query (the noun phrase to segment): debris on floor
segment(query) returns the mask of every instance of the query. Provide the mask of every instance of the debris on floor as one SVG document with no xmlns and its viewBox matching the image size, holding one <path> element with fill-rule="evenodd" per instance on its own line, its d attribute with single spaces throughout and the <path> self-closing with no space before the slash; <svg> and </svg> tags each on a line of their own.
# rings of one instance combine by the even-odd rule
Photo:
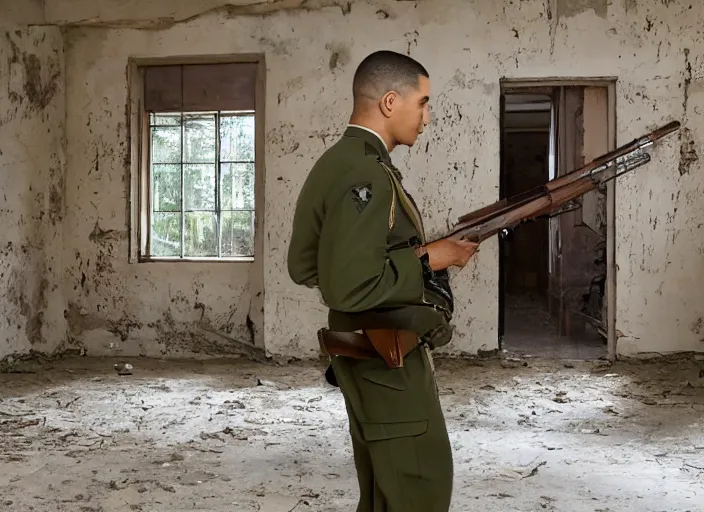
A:
<svg viewBox="0 0 704 512">
<path fill-rule="evenodd" d="M 114 368 L 118 375 L 131 375 L 134 367 L 131 364 L 127 363 L 116 363 L 115 365 L 114 363 Z"/>
<path fill-rule="evenodd" d="M 22 362 L 24 371 L 0 375 L 0 510 L 46 512 L 61 510 L 114 512 L 121 511 L 353 512 L 356 503 L 357 487 L 343 401 L 338 389 L 326 384 L 323 364 L 265 365 L 241 361 L 163 361 L 144 359 L 118 362 L 140 369 L 126 380 L 107 359 L 69 358 L 38 363 Z M 704 385 L 701 361 L 635 364 L 592 362 L 529 360 L 445 360 L 437 357 L 438 383 L 454 452 L 455 474 L 452 512 L 482 509 L 487 512 L 524 511 L 615 512 L 637 510 L 642 512 L 700 510 L 704 480 Z"/>
</svg>

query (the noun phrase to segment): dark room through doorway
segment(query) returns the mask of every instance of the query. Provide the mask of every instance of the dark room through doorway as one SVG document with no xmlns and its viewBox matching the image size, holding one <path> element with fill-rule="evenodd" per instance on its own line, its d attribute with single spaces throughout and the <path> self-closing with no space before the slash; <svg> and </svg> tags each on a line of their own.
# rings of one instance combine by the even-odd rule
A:
<svg viewBox="0 0 704 512">
<path fill-rule="evenodd" d="M 575 201 L 563 213 L 526 222 L 500 237 L 499 330 L 501 348 L 516 355 L 579 360 L 604 358 L 607 352 L 606 305 L 606 203 L 604 191 L 593 191 Z M 501 102 L 501 173 L 500 194 L 503 199 L 534 189 L 608 151 L 606 141 L 607 124 L 606 87 L 562 86 L 537 86 L 528 88 L 503 87 Z"/>
</svg>

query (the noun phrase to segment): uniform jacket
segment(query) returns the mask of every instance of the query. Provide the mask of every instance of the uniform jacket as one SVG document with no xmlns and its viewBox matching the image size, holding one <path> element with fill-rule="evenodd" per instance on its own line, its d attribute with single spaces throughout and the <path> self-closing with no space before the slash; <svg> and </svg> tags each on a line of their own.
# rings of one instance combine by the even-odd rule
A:
<svg viewBox="0 0 704 512">
<path fill-rule="evenodd" d="M 351 331 L 367 328 L 395 328 L 412 330 L 433 347 L 446 344 L 451 338 L 452 299 L 428 284 L 433 276 L 428 264 L 416 255 L 413 245 L 425 241 L 422 219 L 413 200 L 403 187 L 401 174 L 393 165 L 383 142 L 373 133 L 359 127 L 349 126 L 339 140 L 320 157 L 311 170 L 301 190 L 294 213 L 292 235 L 288 253 L 288 272 L 294 283 L 318 288 L 329 311 L 328 320 L 330 330 Z"/>
</svg>

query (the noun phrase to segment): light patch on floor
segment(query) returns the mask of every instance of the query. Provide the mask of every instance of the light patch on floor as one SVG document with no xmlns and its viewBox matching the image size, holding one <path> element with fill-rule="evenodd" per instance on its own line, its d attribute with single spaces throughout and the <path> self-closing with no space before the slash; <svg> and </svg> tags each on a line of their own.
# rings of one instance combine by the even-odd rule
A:
<svg viewBox="0 0 704 512">
<path fill-rule="evenodd" d="M 168 511 L 351 512 L 355 509 L 357 488 L 343 404 L 339 391 L 323 383 L 321 365 L 267 366 L 243 362 L 178 362 L 135 359 L 132 375 L 118 376 L 112 366 L 115 360 L 78 358 L 18 366 L 15 374 L 0 374 L 0 509 L 18 511 Z M 692 511 L 701 509 L 704 474 L 704 368 L 697 362 L 605 366 L 601 363 L 565 363 L 534 360 L 519 362 L 438 360 L 437 365 L 440 391 L 454 449 L 455 471 L 453 512 L 483 511 Z"/>
</svg>

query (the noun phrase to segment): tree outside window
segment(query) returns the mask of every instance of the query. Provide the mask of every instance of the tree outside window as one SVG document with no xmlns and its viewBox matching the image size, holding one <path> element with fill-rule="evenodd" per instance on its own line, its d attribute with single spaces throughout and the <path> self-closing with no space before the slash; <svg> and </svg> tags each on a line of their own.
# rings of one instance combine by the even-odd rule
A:
<svg viewBox="0 0 704 512">
<path fill-rule="evenodd" d="M 255 107 L 257 63 L 238 63 L 147 66 L 143 68 L 144 92 L 144 122 L 149 132 L 143 139 L 144 166 L 140 196 L 142 204 L 141 260 L 236 259 L 251 259 L 255 256 L 256 198 L 257 170 L 256 151 L 257 117 Z"/>
</svg>

